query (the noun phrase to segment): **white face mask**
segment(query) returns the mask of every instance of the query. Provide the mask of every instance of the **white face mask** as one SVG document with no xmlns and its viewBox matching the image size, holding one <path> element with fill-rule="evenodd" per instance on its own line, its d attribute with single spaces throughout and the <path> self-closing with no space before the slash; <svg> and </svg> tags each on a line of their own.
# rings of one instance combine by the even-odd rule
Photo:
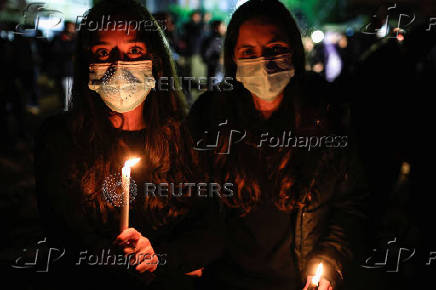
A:
<svg viewBox="0 0 436 290">
<path fill-rule="evenodd" d="M 152 60 L 144 60 L 142 61 L 119 61 L 115 63 L 97 63 L 89 65 L 89 88 L 97 92 L 108 107 L 112 110 L 121 113 L 132 111 L 145 100 L 151 89 L 155 87 L 155 81 L 152 75 Z"/>
<path fill-rule="evenodd" d="M 241 59 L 236 62 L 237 66 L 236 79 L 243 84 L 243 86 L 253 94 L 262 99 L 267 100 L 273 100 L 281 93 L 295 74 L 295 70 L 291 62 L 291 54 L 283 54 L 275 56 L 274 58 L 268 58 L 262 57 L 254 59 Z"/>
</svg>

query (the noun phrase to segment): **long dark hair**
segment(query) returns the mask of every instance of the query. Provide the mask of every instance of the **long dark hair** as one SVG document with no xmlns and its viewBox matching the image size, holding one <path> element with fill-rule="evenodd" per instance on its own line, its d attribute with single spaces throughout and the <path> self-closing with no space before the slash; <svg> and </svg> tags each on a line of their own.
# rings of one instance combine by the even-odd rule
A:
<svg viewBox="0 0 436 290">
<path fill-rule="evenodd" d="M 280 150 L 264 150 L 256 147 L 255 141 L 250 141 L 250 136 L 259 137 L 260 127 L 265 125 L 254 108 L 254 104 L 250 93 L 240 83 L 235 80 L 237 66 L 234 60 L 234 51 L 238 38 L 241 25 L 249 20 L 258 18 L 275 25 L 284 31 L 289 38 L 295 75 L 284 91 L 284 98 L 276 115 L 268 130 L 280 132 L 298 129 L 301 134 L 319 135 L 321 132 L 305 121 L 323 117 L 305 108 L 315 105 L 306 106 L 302 100 L 303 92 L 302 86 L 305 80 L 305 60 L 303 46 L 298 26 L 288 9 L 279 0 L 250 0 L 240 6 L 233 14 L 227 29 L 224 45 L 224 57 L 225 75 L 230 78 L 233 83 L 233 90 L 221 93 L 215 106 L 223 109 L 218 114 L 218 119 L 229 118 L 232 126 L 245 126 L 239 129 L 249 131 L 247 137 L 243 142 L 233 145 L 231 154 L 216 155 L 214 159 L 215 167 L 221 170 L 214 175 L 226 181 L 231 180 L 236 184 L 236 194 L 232 197 L 222 199 L 228 206 L 241 209 L 242 215 L 249 213 L 261 200 L 272 199 L 279 210 L 290 211 L 305 204 L 308 194 L 314 183 L 314 177 L 318 174 L 316 168 L 318 164 L 314 152 L 310 152 L 309 156 L 288 148 L 284 148 Z M 224 152 L 228 149 L 226 140 L 219 149 Z M 266 167 L 267 163 L 271 166 L 266 170 L 261 169 Z M 268 154 L 268 160 L 263 157 Z M 302 166 L 306 167 L 304 173 Z"/>
<path fill-rule="evenodd" d="M 83 174 L 83 183 L 91 181 L 95 186 L 90 198 L 100 197 L 99 186 L 107 173 L 120 168 L 125 157 L 120 154 L 126 146 L 120 141 L 121 130 L 113 127 L 109 117 L 118 113 L 111 111 L 104 103 L 98 94 L 88 88 L 89 72 L 88 68 L 91 61 L 90 49 L 93 41 L 97 35 L 98 29 L 88 29 L 90 23 L 101 23 L 104 18 L 110 16 L 112 20 L 133 21 L 147 25 L 136 29 L 136 37 L 145 43 L 152 58 L 153 68 L 153 75 L 156 80 L 161 77 L 171 78 L 175 76 L 175 66 L 169 55 L 169 49 L 163 33 L 157 22 L 147 10 L 139 3 L 133 0 L 116 0 L 112 1 L 100 1 L 85 15 L 80 26 L 77 39 L 77 47 L 74 58 L 74 76 L 72 92 L 71 113 L 73 142 L 79 152 L 84 152 L 83 159 L 77 159 L 77 170 Z M 170 175 L 176 178 L 184 175 L 189 176 L 181 147 L 184 141 L 181 128 L 186 112 L 185 99 L 178 89 L 152 90 L 146 98 L 142 115 L 146 125 L 146 134 L 144 146 L 144 158 L 151 176 L 150 182 L 167 182 Z M 165 208 L 167 201 L 153 198 L 145 203 L 149 209 Z M 176 214 L 174 209 L 167 209 L 168 213 Z M 170 158 L 172 153 L 177 154 L 176 158 Z M 172 145 L 175 149 L 169 149 Z"/>
</svg>

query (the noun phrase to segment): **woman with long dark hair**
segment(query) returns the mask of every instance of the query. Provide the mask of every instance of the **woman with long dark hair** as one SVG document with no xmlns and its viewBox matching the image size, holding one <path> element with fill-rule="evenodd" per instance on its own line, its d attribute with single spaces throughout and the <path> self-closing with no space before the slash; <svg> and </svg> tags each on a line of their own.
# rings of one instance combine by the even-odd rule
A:
<svg viewBox="0 0 436 290">
<path fill-rule="evenodd" d="M 324 83 L 304 72 L 304 51 L 299 30 L 289 11 L 278 1 L 251 0 L 241 5 L 234 13 L 228 26 L 224 47 L 225 75 L 233 87 L 203 94 L 193 106 L 189 115 L 189 122 L 196 140 L 203 140 L 197 144 L 214 144 L 218 135 L 218 143 L 214 152 L 204 150 L 210 161 L 210 173 L 217 182 L 233 182 L 237 189 L 233 196 L 220 199 L 225 210 L 226 232 L 225 255 L 204 268 L 203 279 L 205 289 L 300 289 L 308 287 L 319 263 L 324 264 L 324 271 L 318 289 L 329 289 L 336 288 L 347 269 L 346 263 L 350 261 L 352 254 L 351 242 L 355 237 L 351 230 L 356 229 L 362 217 L 359 210 L 363 191 L 360 173 L 353 169 L 355 161 L 351 159 L 348 136 L 337 136 L 338 131 L 334 130 L 336 121 L 328 117 L 334 108 L 326 103 L 324 96 L 329 93 Z"/>
<path fill-rule="evenodd" d="M 158 262 L 165 264 L 165 259 L 158 261 L 159 255 L 171 255 L 166 251 L 158 254 L 155 244 L 170 244 L 168 240 L 175 240 L 173 228 L 191 218 L 193 198 L 184 198 L 177 191 L 177 199 L 169 189 L 165 197 L 154 194 L 144 194 L 144 182 L 155 184 L 197 182 L 196 159 L 191 150 L 190 138 L 182 123 L 186 113 L 184 97 L 176 84 L 162 89 L 157 86 L 159 78 L 176 80 L 173 62 L 169 56 L 168 47 L 161 29 L 158 24 L 145 8 L 133 0 L 121 1 L 101 1 L 86 14 L 81 23 L 77 25 L 78 33 L 71 106 L 68 112 L 49 118 L 43 125 L 36 139 L 35 158 L 37 196 L 42 219 L 50 244 L 66 250 L 66 254 L 74 264 L 67 266 L 68 273 L 75 273 L 82 266 L 89 270 L 98 268 L 87 255 L 100 255 L 104 261 L 98 261 L 98 265 L 108 266 L 113 257 L 105 257 L 117 253 L 148 256 L 150 261 L 143 260 L 132 266 L 114 264 L 123 270 L 136 267 L 135 274 L 156 270 Z M 130 185 L 131 195 L 137 198 L 131 202 L 130 228 L 120 233 L 120 210 L 115 202 L 120 193 L 121 171 L 125 161 L 132 157 L 142 158 L 132 171 L 131 176 L 136 183 Z M 99 279 L 81 271 L 75 282 L 82 283 L 88 278 L 97 279 L 100 286 L 108 279 L 110 287 L 120 271 L 107 270 Z M 117 283 L 126 286 L 126 279 L 120 278 Z M 146 234 L 147 238 L 138 239 L 139 232 Z M 180 271 L 195 270 L 187 266 Z M 169 257 L 174 265 L 174 255 Z M 179 248 L 167 247 L 175 251 Z"/>
</svg>

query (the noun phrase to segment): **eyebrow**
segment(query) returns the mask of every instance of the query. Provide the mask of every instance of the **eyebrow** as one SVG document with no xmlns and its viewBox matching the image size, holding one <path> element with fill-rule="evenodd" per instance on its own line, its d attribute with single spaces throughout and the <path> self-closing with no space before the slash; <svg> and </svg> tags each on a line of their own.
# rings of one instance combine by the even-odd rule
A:
<svg viewBox="0 0 436 290">
<path fill-rule="evenodd" d="M 287 42 L 287 41 L 278 37 L 278 35 L 276 35 L 267 43 L 280 42 Z"/>
<path fill-rule="evenodd" d="M 287 41 L 277 37 L 278 36 L 274 36 L 271 40 L 269 40 L 267 44 L 273 43 L 284 42 L 282 43 L 287 43 Z M 236 48 L 239 50 L 240 49 L 248 48 L 252 48 L 255 46 L 253 45 L 248 44 L 244 44 Z"/>
<path fill-rule="evenodd" d="M 238 49 L 246 48 L 250 48 L 255 47 L 253 45 L 245 44 L 240 46 L 239 45 Z"/>
<path fill-rule="evenodd" d="M 93 46 L 98 45 L 107 45 L 112 43 L 108 42 L 102 41 L 97 41 L 99 42 L 96 42 L 92 44 Z M 143 41 L 135 40 L 129 40 L 131 41 L 127 41 L 127 43 L 140 43 Z"/>
</svg>

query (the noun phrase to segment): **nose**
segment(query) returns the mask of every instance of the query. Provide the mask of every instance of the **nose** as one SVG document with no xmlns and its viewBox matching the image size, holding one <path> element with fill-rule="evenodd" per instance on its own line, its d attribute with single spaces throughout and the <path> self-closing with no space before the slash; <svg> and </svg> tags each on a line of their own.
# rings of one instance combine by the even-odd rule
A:
<svg viewBox="0 0 436 290">
<path fill-rule="evenodd" d="M 112 49 L 110 58 L 111 62 L 111 63 L 116 64 L 116 62 L 121 61 L 127 60 L 127 55 L 123 53 L 116 47 Z"/>
<path fill-rule="evenodd" d="M 266 60 L 265 67 L 266 71 L 269 73 L 277 72 L 279 70 L 279 66 L 277 64 L 274 60 L 268 60 L 267 62 Z"/>
</svg>

